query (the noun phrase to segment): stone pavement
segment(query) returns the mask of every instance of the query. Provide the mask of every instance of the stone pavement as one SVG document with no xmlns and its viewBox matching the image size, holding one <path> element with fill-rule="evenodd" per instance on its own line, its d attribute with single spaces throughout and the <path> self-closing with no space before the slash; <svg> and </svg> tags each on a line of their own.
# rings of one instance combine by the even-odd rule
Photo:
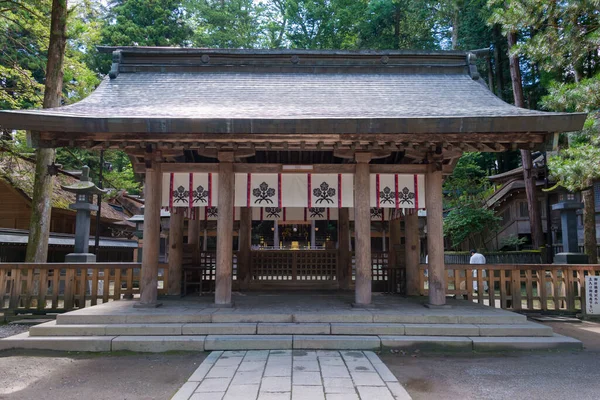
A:
<svg viewBox="0 0 600 400">
<path fill-rule="evenodd" d="M 281 399 L 294 400 L 411 400 L 410 396 L 376 354 L 368 351 L 313 351 L 291 350 L 262 350 L 258 351 L 216 351 L 211 353 L 171 400 L 277 400 Z"/>
</svg>

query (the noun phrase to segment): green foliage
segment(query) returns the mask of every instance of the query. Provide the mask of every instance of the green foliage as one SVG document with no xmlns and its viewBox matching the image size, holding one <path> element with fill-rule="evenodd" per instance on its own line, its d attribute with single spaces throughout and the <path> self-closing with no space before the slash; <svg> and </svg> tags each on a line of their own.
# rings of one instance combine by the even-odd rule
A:
<svg viewBox="0 0 600 400">
<path fill-rule="evenodd" d="M 507 247 L 512 248 L 514 247 L 516 251 L 519 251 L 520 246 L 521 246 L 527 243 L 528 239 L 525 237 L 519 238 L 519 237 L 515 235 L 511 235 L 507 237 L 506 237 L 501 240 L 501 247 Z"/>
<path fill-rule="evenodd" d="M 412 49 L 433 50 L 441 47 L 435 36 L 436 16 L 427 0 L 370 0 L 364 19 L 360 24 L 359 43 L 361 48 L 386 49 Z"/>
<path fill-rule="evenodd" d="M 482 240 L 484 233 L 497 230 L 501 218 L 495 216 L 494 211 L 485 207 L 485 200 L 493 191 L 487 179 L 487 169 L 493 161 L 484 153 L 465 153 L 458 162 L 451 176 L 445 180 L 443 188 L 445 196 L 445 208 L 450 210 L 444 218 L 444 233 L 451 238 L 452 246 L 457 247 L 467 240 L 470 247 L 476 247 L 485 246 Z"/>
<path fill-rule="evenodd" d="M 252 0 L 231 0 L 227 1 L 215 0 L 203 0 L 199 1 L 188 1 L 185 8 L 189 14 L 190 25 L 194 33 L 192 39 L 193 45 L 201 47 L 226 48 L 251 48 L 258 46 L 260 35 L 260 23 L 257 15 L 264 9 L 259 5 L 255 5 Z"/>
<path fill-rule="evenodd" d="M 183 46 L 189 44 L 189 39 L 191 35 L 191 30 L 187 25 L 185 19 L 185 13 L 180 0 L 114 0 L 110 3 L 111 7 L 106 19 L 106 23 L 101 32 L 101 39 L 103 44 L 108 45 L 135 46 Z"/>
<path fill-rule="evenodd" d="M 593 180 L 600 179 L 600 143 L 596 142 L 589 144 L 583 144 L 578 146 L 574 146 L 563 150 L 557 155 L 549 158 L 549 168 L 552 175 L 556 180 L 558 185 L 574 192 L 589 188 L 592 184 Z"/>
<path fill-rule="evenodd" d="M 477 236 L 481 236 L 485 231 L 493 231 L 502 218 L 495 216 L 494 211 L 481 207 L 481 203 L 474 201 L 469 202 L 463 202 L 460 207 L 456 207 L 449 212 L 444 219 L 444 234 L 452 239 L 452 246 L 457 247 L 463 242 L 468 241 L 470 247 L 478 247 Z"/>
</svg>

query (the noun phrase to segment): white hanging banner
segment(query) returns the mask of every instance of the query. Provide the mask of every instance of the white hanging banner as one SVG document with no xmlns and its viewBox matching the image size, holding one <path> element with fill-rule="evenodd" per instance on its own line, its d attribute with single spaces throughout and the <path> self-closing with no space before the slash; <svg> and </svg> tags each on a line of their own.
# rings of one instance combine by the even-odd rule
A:
<svg viewBox="0 0 600 400">
<path fill-rule="evenodd" d="M 185 208 L 207 206 L 216 206 L 218 199 L 218 174 L 212 173 L 164 173 L 162 179 L 162 185 L 161 206 L 169 208 Z"/>
<path fill-rule="evenodd" d="M 288 208 L 303 208 L 308 207 L 309 200 L 307 195 L 308 191 L 308 176 L 306 173 L 302 174 L 297 174 L 287 173 L 282 175 L 282 205 Z"/>
<path fill-rule="evenodd" d="M 354 187 L 353 180 L 354 176 L 351 174 L 308 174 L 308 190 L 309 202 L 308 207 L 334 208 L 343 207 L 349 207 L 353 206 L 353 199 Z"/>
<path fill-rule="evenodd" d="M 370 179 L 370 205 L 375 208 L 421 208 L 424 204 L 424 199 L 422 191 L 424 187 L 424 180 L 422 176 L 417 175 L 395 174 L 371 174 Z"/>
<path fill-rule="evenodd" d="M 199 211 L 193 212 L 192 215 L 197 215 L 196 219 L 204 221 L 216 221 L 218 218 L 219 211 L 218 207 L 201 207 L 193 209 Z M 232 216 L 234 221 L 238 221 L 240 216 L 240 207 L 234 207 Z"/>
<path fill-rule="evenodd" d="M 371 222 L 377 222 L 388 221 L 391 219 L 392 211 L 394 211 L 387 208 L 383 208 L 371 207 L 370 210 Z M 349 211 L 349 220 L 354 222 L 355 218 L 355 211 L 352 207 Z"/>
</svg>

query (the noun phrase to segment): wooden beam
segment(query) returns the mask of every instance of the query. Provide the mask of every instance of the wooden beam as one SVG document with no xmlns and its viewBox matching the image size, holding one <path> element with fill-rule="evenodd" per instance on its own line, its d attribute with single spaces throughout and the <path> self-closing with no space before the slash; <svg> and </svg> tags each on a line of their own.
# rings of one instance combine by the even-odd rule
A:
<svg viewBox="0 0 600 400">
<path fill-rule="evenodd" d="M 233 163 L 234 173 L 300 173 L 304 172 L 317 173 L 354 173 L 355 169 L 355 164 L 321 164 L 307 165 L 275 164 L 263 164 Z M 217 173 L 219 169 L 219 163 L 162 163 L 162 173 Z M 369 164 L 370 173 L 393 174 L 425 174 L 428 169 L 428 164 Z M 145 173 L 145 165 L 141 163 L 134 163 L 134 171 L 137 173 Z M 452 173 L 453 168 L 449 165 L 444 165 L 443 170 L 444 174 Z"/>
</svg>

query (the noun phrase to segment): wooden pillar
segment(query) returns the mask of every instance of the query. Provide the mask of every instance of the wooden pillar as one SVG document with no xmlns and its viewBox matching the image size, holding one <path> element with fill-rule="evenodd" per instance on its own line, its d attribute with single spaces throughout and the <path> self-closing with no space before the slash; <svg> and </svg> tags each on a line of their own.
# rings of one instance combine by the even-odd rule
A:
<svg viewBox="0 0 600 400">
<path fill-rule="evenodd" d="M 390 267 L 398 267 L 399 261 L 396 256 L 396 252 L 397 248 L 401 243 L 401 227 L 400 229 L 401 221 L 399 218 L 394 218 L 389 221 L 389 241 L 388 258 L 388 262 Z"/>
<path fill-rule="evenodd" d="M 310 243 L 311 249 L 317 248 L 316 247 L 316 222 L 313 218 L 313 220 L 311 220 L 310 237 Z"/>
<path fill-rule="evenodd" d="M 426 175 L 425 181 L 427 220 L 428 277 L 429 285 L 429 306 L 442 306 L 446 304 L 446 296 L 444 256 L 443 227 L 442 200 L 442 173 L 441 168 L 436 168 L 436 164 L 429 164 L 429 169 Z"/>
<path fill-rule="evenodd" d="M 208 221 L 205 221 L 204 224 L 203 235 L 203 239 L 202 250 L 206 252 L 208 249 L 208 231 L 207 227 L 208 225 Z"/>
<path fill-rule="evenodd" d="M 278 220 L 275 220 L 274 223 L 273 237 L 274 243 L 273 247 L 276 248 L 280 248 L 279 243 L 279 227 Z"/>
<path fill-rule="evenodd" d="M 182 266 L 183 258 L 183 233 L 184 223 L 183 210 L 177 212 L 177 208 L 171 213 L 169 229 L 168 277 L 168 295 L 177 296 L 181 295 Z"/>
<path fill-rule="evenodd" d="M 194 220 L 190 219 L 189 221 L 188 219 L 188 239 L 187 243 L 190 244 L 198 244 L 200 231 L 200 220 Z"/>
<path fill-rule="evenodd" d="M 339 242 L 338 251 L 338 276 L 339 284 L 341 289 L 349 289 L 350 287 L 352 276 L 352 268 L 350 248 L 350 237 L 348 234 L 350 228 L 349 223 L 349 208 L 339 208 L 338 225 L 338 238 Z"/>
<path fill-rule="evenodd" d="M 233 202 L 234 184 L 233 161 L 233 152 L 218 152 L 219 164 L 218 195 L 217 239 L 215 303 L 218 306 L 223 306 L 230 307 L 232 304 L 231 300 L 232 290 L 232 258 L 233 236 Z"/>
<path fill-rule="evenodd" d="M 250 279 L 250 262 L 252 218 L 251 207 L 242 207 L 240 215 L 239 243 L 240 249 L 239 248 L 237 267 L 238 265 L 238 273 L 237 278 L 240 285 L 246 285 Z"/>
<path fill-rule="evenodd" d="M 408 209 L 405 218 L 405 249 L 406 271 L 406 291 L 408 296 L 416 296 L 420 294 L 419 281 L 419 272 L 418 268 L 420 256 L 420 242 L 419 231 L 418 214 L 417 210 Z"/>
<path fill-rule="evenodd" d="M 386 237 L 385 224 L 386 223 L 382 222 L 383 225 L 382 230 L 382 251 L 385 252 L 387 251 L 386 246 Z"/>
<path fill-rule="evenodd" d="M 356 269 L 355 292 L 355 306 L 365 306 L 371 304 L 372 274 L 371 245 L 371 231 L 370 226 L 371 222 L 370 207 L 370 170 L 369 163 L 371 158 L 371 154 L 367 152 L 357 152 L 355 156 L 356 162 L 354 190 L 355 228 L 355 247 Z"/>
<path fill-rule="evenodd" d="M 162 176 L 160 163 L 152 161 L 150 168 L 146 169 L 144 189 L 145 200 L 143 237 L 142 264 L 140 282 L 140 301 L 134 306 L 143 308 L 161 306 L 157 303 L 158 287 L 158 272 L 160 241 L 160 216 L 162 185 Z"/>
</svg>

